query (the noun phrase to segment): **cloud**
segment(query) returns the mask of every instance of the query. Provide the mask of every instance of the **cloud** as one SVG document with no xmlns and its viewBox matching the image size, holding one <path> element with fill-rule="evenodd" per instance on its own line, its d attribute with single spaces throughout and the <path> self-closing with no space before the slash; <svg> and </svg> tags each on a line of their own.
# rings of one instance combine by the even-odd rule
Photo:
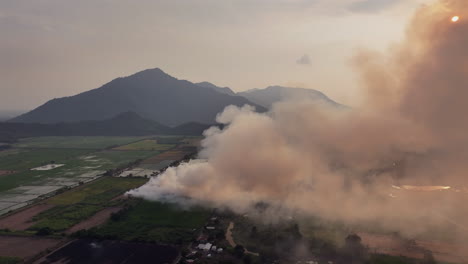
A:
<svg viewBox="0 0 468 264">
<path fill-rule="evenodd" d="M 302 65 L 310 65 L 311 63 L 311 62 L 310 58 L 308 54 L 305 54 L 297 60 L 296 63 Z"/>
<path fill-rule="evenodd" d="M 359 13 L 370 13 L 379 12 L 383 10 L 393 6 L 402 1 L 400 0 L 361 0 L 353 3 L 348 6 L 348 10 Z"/>
</svg>

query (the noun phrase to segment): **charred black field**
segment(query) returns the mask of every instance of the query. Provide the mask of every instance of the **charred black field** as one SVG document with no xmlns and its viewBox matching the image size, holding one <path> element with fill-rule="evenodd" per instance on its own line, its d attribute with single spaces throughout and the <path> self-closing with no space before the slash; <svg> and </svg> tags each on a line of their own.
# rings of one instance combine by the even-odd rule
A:
<svg viewBox="0 0 468 264">
<path fill-rule="evenodd" d="M 144 243 L 119 241 L 103 240 L 80 239 L 71 242 L 53 253 L 38 261 L 38 263 L 59 263 L 82 264 L 86 263 L 95 264 L 99 263 L 120 264 L 126 263 L 143 264 L 150 262 L 155 263 L 173 263 L 178 255 L 178 251 L 175 247 Z"/>
</svg>

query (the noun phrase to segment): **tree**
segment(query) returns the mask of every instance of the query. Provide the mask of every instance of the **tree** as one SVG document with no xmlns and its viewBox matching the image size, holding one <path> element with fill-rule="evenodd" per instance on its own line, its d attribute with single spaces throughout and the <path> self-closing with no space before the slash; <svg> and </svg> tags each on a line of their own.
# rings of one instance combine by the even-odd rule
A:
<svg viewBox="0 0 468 264">
<path fill-rule="evenodd" d="M 351 234 L 346 237 L 344 247 L 342 251 L 346 262 L 349 263 L 364 263 L 364 262 L 367 257 L 367 249 L 363 246 L 361 242 L 363 240 L 356 234 Z"/>
<path fill-rule="evenodd" d="M 422 264 L 436 264 L 436 262 L 433 256 L 432 251 L 428 250 L 427 249 L 424 253 L 424 258 Z"/>
<path fill-rule="evenodd" d="M 241 245 L 236 245 L 234 249 L 234 255 L 239 258 L 242 258 L 244 256 L 245 252 L 245 248 Z"/>
<path fill-rule="evenodd" d="M 40 228 L 36 233 L 36 235 L 41 236 L 47 236 L 52 234 L 54 232 L 48 227 L 42 227 L 44 228 Z"/>
<path fill-rule="evenodd" d="M 255 226 L 253 226 L 250 233 L 250 237 L 254 237 L 257 236 L 257 227 Z"/>
</svg>

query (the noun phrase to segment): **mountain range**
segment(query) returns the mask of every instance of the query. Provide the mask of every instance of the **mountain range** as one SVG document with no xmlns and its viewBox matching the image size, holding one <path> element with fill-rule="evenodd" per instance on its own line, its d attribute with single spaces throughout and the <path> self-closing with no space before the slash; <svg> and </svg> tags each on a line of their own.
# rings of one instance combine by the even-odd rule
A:
<svg viewBox="0 0 468 264">
<path fill-rule="evenodd" d="M 52 124 L 26 123 L 6 122 L 0 122 L 0 142 L 15 142 L 18 138 L 48 136 L 135 136 L 158 135 L 201 135 L 203 131 L 210 127 L 210 124 L 190 123 L 186 123 L 182 125 L 174 127 L 169 127 L 152 120 L 146 119 L 133 112 L 124 112 L 110 119 L 102 120 L 83 121 L 75 122 L 63 122 Z"/>
<path fill-rule="evenodd" d="M 53 99 L 31 111 L 9 120 L 9 122 L 24 123 L 53 124 L 63 122 L 75 122 L 109 120 L 122 113 L 131 112 L 144 119 L 154 121 L 162 125 L 172 127 L 179 126 L 187 123 L 214 124 L 216 115 L 229 105 L 242 106 L 246 104 L 253 105 L 258 112 L 265 112 L 275 102 L 295 96 L 308 97 L 337 106 L 341 106 L 318 91 L 310 89 L 292 88 L 273 86 L 263 89 L 255 89 L 244 92 L 236 93 L 227 87 L 220 87 L 208 82 L 194 83 L 184 80 L 177 79 L 165 73 L 161 69 L 156 68 L 142 71 L 129 76 L 115 79 L 99 88 L 68 97 Z"/>
</svg>

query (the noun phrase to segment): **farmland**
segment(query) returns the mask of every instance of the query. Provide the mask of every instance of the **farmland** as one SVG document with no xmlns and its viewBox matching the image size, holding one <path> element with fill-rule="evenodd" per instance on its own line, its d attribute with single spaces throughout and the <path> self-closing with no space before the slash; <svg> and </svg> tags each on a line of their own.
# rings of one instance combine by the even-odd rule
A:
<svg viewBox="0 0 468 264">
<path fill-rule="evenodd" d="M 167 150 L 175 146 L 172 144 L 161 144 L 155 139 L 146 139 L 137 142 L 122 146 L 115 148 L 115 150 L 153 150 L 162 151 Z"/>
<path fill-rule="evenodd" d="M 111 200 L 116 197 L 122 194 L 127 190 L 138 187 L 146 182 L 143 178 L 124 178 L 104 177 L 90 184 L 82 186 L 74 190 L 60 194 L 48 200 L 47 203 L 56 206 L 39 214 L 32 219 L 36 222 L 30 229 L 35 231 L 45 228 L 54 232 L 64 231 L 73 226 L 88 218 L 107 207 L 111 205 Z"/>
<path fill-rule="evenodd" d="M 102 261 L 91 256 L 98 246 L 102 247 L 102 252 L 107 252 L 106 259 L 114 259 L 118 263 L 127 252 L 143 249 L 146 253 L 153 251 L 151 257 L 172 262 L 183 249 L 197 250 L 198 244 L 191 243 L 201 238 L 227 250 L 225 254 L 218 254 L 214 257 L 207 257 L 207 252 L 198 252 L 198 257 L 207 263 L 225 260 L 229 263 L 239 263 L 244 260 L 235 257 L 235 249 L 231 248 L 224 237 L 224 233 L 229 223 L 234 222 L 231 239 L 249 250 L 247 259 L 260 264 L 257 252 L 271 260 L 278 258 L 288 258 L 288 254 L 277 254 L 276 251 L 289 252 L 297 245 L 307 246 L 310 254 L 327 257 L 343 246 L 343 239 L 349 232 L 349 228 L 337 223 L 325 223 L 309 217 L 274 225 L 264 225 L 246 217 L 230 213 L 220 213 L 215 210 L 197 207 L 181 207 L 175 204 L 141 200 L 123 195 L 127 191 L 140 186 L 147 182 L 146 176 L 153 175 L 192 156 L 200 144 L 200 137 L 157 136 L 153 137 L 125 137 L 119 138 L 89 137 L 72 137 L 69 142 L 60 137 L 34 138 L 22 140 L 11 148 L 0 152 L 0 208 L 5 215 L 0 220 L 0 263 L 16 263 L 20 261 L 34 259 L 37 263 L 58 262 L 71 259 L 75 261 Z M 371 255 L 372 263 L 413 263 L 410 259 L 380 255 Z M 376 250 L 380 247 L 388 248 L 386 240 L 376 240 L 374 236 L 362 235 L 364 241 Z M 53 253 L 39 257 L 38 253 L 52 250 Z M 7 212 L 24 206 L 26 207 L 13 213 Z M 396 255 L 396 253 L 379 250 L 378 252 Z M 222 220 L 213 221 L 213 216 Z M 434 252 L 435 257 L 439 257 L 440 253 Z M 436 248 L 433 244 L 425 248 Z M 82 254 L 87 251 L 89 256 Z M 424 241 L 418 241 L 422 246 Z"/>
<path fill-rule="evenodd" d="M 183 209 L 178 206 L 171 204 L 138 200 L 120 214 L 103 226 L 92 231 L 88 235 L 101 238 L 110 238 L 131 241 L 135 241 L 160 242 L 172 244 L 178 244 L 190 241 L 194 235 L 194 231 L 202 226 L 205 222 L 210 214 L 210 212 L 204 209 L 198 208 Z"/>
<path fill-rule="evenodd" d="M 18 143 L 14 144 L 13 147 L 18 148 L 51 148 L 74 149 L 101 149 L 128 144 L 130 143 L 139 141 L 147 137 L 101 137 L 97 136 L 93 137 L 85 137 L 73 136 L 71 137 L 42 137 L 28 138 L 20 139 Z"/>
<path fill-rule="evenodd" d="M 163 168 L 195 152 L 197 148 L 191 145 L 198 143 L 197 139 L 174 136 L 160 136 L 156 137 L 50 137 L 22 139 L 11 147 L 0 152 L 0 214 L 6 214 L 0 219 L 1 239 L 4 243 L 4 248 L 0 242 L 0 263 L 13 263 L 34 257 L 40 252 L 52 249 L 66 241 L 78 237 L 86 237 L 113 238 L 113 241 L 99 242 L 109 250 L 115 247 L 132 250 L 142 247 L 172 251 L 163 258 L 174 259 L 178 249 L 170 246 L 160 246 L 154 243 L 178 244 L 187 242 L 193 239 L 195 231 L 203 225 L 210 213 L 200 208 L 182 209 L 174 205 L 146 201 L 122 196 L 125 192 L 146 183 L 147 179 L 140 177 L 110 177 L 118 171 L 130 169 L 137 169 L 141 166 L 159 167 Z M 86 239 L 70 243 L 42 260 L 49 261 L 71 253 L 69 251 L 88 243 Z M 153 244 L 136 244 L 131 241 L 145 241 Z M 21 244 L 30 245 L 28 249 L 19 248 Z M 7 243 L 11 245 L 10 249 L 6 248 Z M 21 206 L 26 208 L 17 211 Z"/>
<path fill-rule="evenodd" d="M 0 214 L 25 206 L 50 195 L 65 188 L 75 187 L 83 183 L 97 179 L 107 171 L 124 166 L 137 160 L 142 160 L 159 154 L 165 145 L 156 148 L 160 150 L 142 150 L 138 149 L 125 151 L 111 150 L 121 145 L 126 145 L 141 141 L 146 142 L 147 137 L 42 137 L 21 139 L 18 143 L 13 144 L 11 148 L 0 152 L 0 169 L 1 173 L 0 182 Z"/>
</svg>

